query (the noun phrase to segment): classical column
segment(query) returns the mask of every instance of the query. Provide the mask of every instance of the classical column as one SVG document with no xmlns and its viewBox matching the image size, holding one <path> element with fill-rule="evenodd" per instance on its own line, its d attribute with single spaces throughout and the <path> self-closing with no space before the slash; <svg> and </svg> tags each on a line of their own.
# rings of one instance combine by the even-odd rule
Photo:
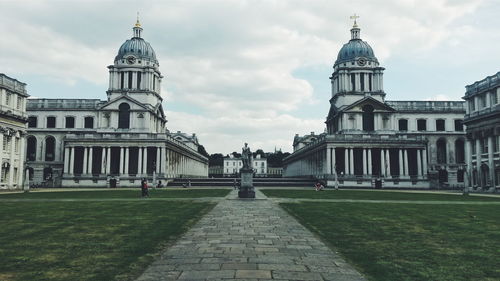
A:
<svg viewBox="0 0 500 281">
<path fill-rule="evenodd" d="M 367 175 L 367 163 L 366 150 L 364 147 L 362 151 L 363 157 L 362 156 L 363 166 L 363 175 Z"/>
<path fill-rule="evenodd" d="M 156 150 L 156 174 L 160 173 L 161 158 L 161 147 L 157 147 Z"/>
<path fill-rule="evenodd" d="M 326 164 L 327 165 L 324 165 L 325 174 L 329 174 L 328 175 L 332 173 L 331 170 L 331 147 L 330 149 L 327 145 L 326 152 L 325 160 Z"/>
<path fill-rule="evenodd" d="M 24 142 L 25 138 L 20 135 L 20 142 L 19 153 L 18 166 L 19 164 L 18 171 L 18 179 L 17 184 L 18 182 L 18 188 L 24 188 L 23 184 L 24 170 L 24 164 L 23 166 L 24 160 L 25 150 L 25 146 Z M 0 168 L 1 170 L 1 166 Z"/>
<path fill-rule="evenodd" d="M 476 140 L 476 162 L 477 180 L 477 185 L 481 187 L 482 187 L 482 175 L 481 164 L 482 160 L 481 159 L 481 141 L 478 137 Z"/>
<path fill-rule="evenodd" d="M 125 151 L 124 153 L 125 148 L 124 147 L 120 147 L 120 161 L 119 174 L 122 175 L 124 171 L 124 155 Z"/>
<path fill-rule="evenodd" d="M 1 165 L 4 163 L 2 163 L 3 155 L 3 146 L 4 134 L 2 133 L 0 133 L 0 182 L 1 182 L 3 177 L 2 176 L 2 169 Z"/>
<path fill-rule="evenodd" d="M 70 149 L 69 147 L 65 147 L 64 160 L 64 172 L 65 174 L 69 174 L 70 169 L 69 167 Z"/>
<path fill-rule="evenodd" d="M 495 175 L 494 156 L 494 151 L 495 149 L 493 145 L 493 136 L 490 135 L 488 138 L 488 165 L 489 169 L 490 185 L 491 187 L 495 187 Z"/>
<path fill-rule="evenodd" d="M 144 153 L 143 157 L 144 155 L 143 170 L 143 174 L 147 175 L 148 171 L 147 172 L 148 156 L 147 150 L 148 151 L 147 147 L 144 147 Z"/>
<path fill-rule="evenodd" d="M 390 154 L 390 150 L 388 149 L 386 149 L 386 154 L 387 170 L 387 176 L 391 177 L 392 176 L 391 173 L 391 169 Z"/>
<path fill-rule="evenodd" d="M 372 152 L 370 148 L 367 149 L 368 159 L 368 175 L 372 175 Z"/>
<path fill-rule="evenodd" d="M 163 147 L 162 150 L 162 158 L 161 173 L 165 175 L 166 177 L 167 171 L 167 167 L 169 159 L 167 159 L 166 147 Z"/>
<path fill-rule="evenodd" d="M 404 172 L 403 161 L 403 157 L 402 152 L 403 154 L 402 150 L 403 151 L 400 147 L 400 149 L 398 149 L 399 155 L 399 172 L 400 176 L 404 176 L 405 175 Z"/>
<path fill-rule="evenodd" d="M 93 162 L 93 147 L 91 147 L 93 146 L 89 147 L 89 153 L 88 170 L 88 174 L 92 174 L 93 170 L 92 172 Z"/>
<path fill-rule="evenodd" d="M 405 175 L 408 176 L 409 176 L 409 172 L 408 159 L 408 151 L 406 148 L 404 151 L 404 163 Z"/>
<path fill-rule="evenodd" d="M 110 170 L 111 164 L 111 147 L 107 146 L 109 147 L 106 147 L 107 152 L 106 155 L 107 159 L 106 164 L 106 172 L 107 174 L 111 174 L 111 168 Z"/>
<path fill-rule="evenodd" d="M 101 146 L 101 174 L 105 174 L 106 157 L 106 151 L 105 147 Z"/>
<path fill-rule="evenodd" d="M 331 148 L 331 157 L 332 161 L 331 162 L 330 173 L 333 174 L 335 173 L 336 175 L 336 148 Z"/>
<path fill-rule="evenodd" d="M 472 147 L 471 140 L 467 139 L 466 140 L 465 152 L 466 154 L 466 169 L 465 186 L 468 187 L 472 187 Z"/>
<path fill-rule="evenodd" d="M 127 175 L 129 174 L 129 157 L 130 159 L 129 154 L 130 154 L 129 150 L 129 147 L 125 147 L 125 150 L 124 155 L 125 153 L 124 162 L 125 162 L 124 165 L 124 174 Z"/>
<path fill-rule="evenodd" d="M 9 177 L 8 182 L 9 188 L 11 188 L 13 187 L 14 171 L 14 163 L 15 145 L 15 141 L 16 137 L 14 133 L 11 137 L 11 145 L 10 158 Z"/>
<path fill-rule="evenodd" d="M 139 147 L 138 150 L 138 175 L 142 175 L 143 174 L 142 169 L 142 155 L 143 147 Z"/>
<path fill-rule="evenodd" d="M 422 159 L 423 169 L 423 175 L 426 176 L 428 171 L 427 164 L 428 163 L 427 160 L 427 151 L 425 148 L 422 152 L 423 160 Z"/>
<path fill-rule="evenodd" d="M 69 174 L 72 175 L 74 174 L 74 161 L 75 147 L 70 147 L 70 157 L 69 170 Z"/>
<path fill-rule="evenodd" d="M 344 168 L 345 172 L 345 175 L 349 175 L 349 148 L 346 147 L 345 150 L 345 164 Z"/>
<path fill-rule="evenodd" d="M 88 164 L 87 160 L 88 154 L 88 148 L 86 147 L 84 147 L 84 151 L 83 166 L 82 174 L 87 174 L 87 168 Z"/>
<path fill-rule="evenodd" d="M 350 174 L 353 175 L 354 175 L 354 153 L 353 155 L 354 148 L 350 148 Z"/>
<path fill-rule="evenodd" d="M 421 159 L 421 153 L 420 149 L 418 149 L 416 150 L 417 154 L 417 175 L 419 178 L 422 174 Z"/>
<path fill-rule="evenodd" d="M 380 174 L 381 176 L 385 176 L 385 150 L 381 148 L 380 149 Z"/>
</svg>

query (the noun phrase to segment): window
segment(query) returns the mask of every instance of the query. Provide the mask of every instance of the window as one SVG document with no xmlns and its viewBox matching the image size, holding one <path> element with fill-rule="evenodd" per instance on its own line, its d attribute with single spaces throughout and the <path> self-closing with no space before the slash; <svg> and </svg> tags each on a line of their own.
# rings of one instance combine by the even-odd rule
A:
<svg viewBox="0 0 500 281">
<path fill-rule="evenodd" d="M 94 128 L 94 118 L 90 116 L 89 117 L 85 117 L 84 122 L 84 128 Z"/>
<path fill-rule="evenodd" d="M 483 154 L 488 153 L 488 142 L 487 138 L 482 138 L 484 139 L 480 139 L 481 147 L 481 153 Z"/>
<path fill-rule="evenodd" d="M 22 97 L 18 96 L 17 98 L 17 102 L 16 107 L 17 109 L 21 109 L 22 99 Z"/>
<path fill-rule="evenodd" d="M 11 94 L 7 92 L 5 98 L 5 103 L 8 107 L 10 104 L 10 98 Z"/>
<path fill-rule="evenodd" d="M 48 117 L 47 118 L 47 126 L 45 127 L 50 128 L 55 128 L 56 126 L 56 117 L 52 116 Z"/>
<path fill-rule="evenodd" d="M 366 105 L 362 107 L 363 113 L 362 112 L 363 121 L 363 130 L 366 131 L 373 131 L 374 129 L 374 109 L 372 105 Z"/>
<path fill-rule="evenodd" d="M 441 119 L 437 119 L 436 122 L 436 131 L 445 131 L 445 120 Z"/>
<path fill-rule="evenodd" d="M 10 142 L 11 138 L 10 136 L 4 135 L 3 138 L 3 148 L 2 146 L 3 151 L 9 151 L 10 146 Z"/>
<path fill-rule="evenodd" d="M 455 142 L 455 155 L 456 163 L 461 163 L 461 164 L 465 163 L 465 145 L 464 140 L 460 139 L 457 139 Z"/>
<path fill-rule="evenodd" d="M 124 74 L 122 71 L 120 74 L 120 88 L 123 89 L 124 89 Z"/>
<path fill-rule="evenodd" d="M 399 131 L 408 131 L 408 120 L 406 119 L 399 119 L 398 123 L 399 127 Z"/>
<path fill-rule="evenodd" d="M 364 73 L 361 73 L 360 76 L 360 81 L 361 91 L 365 91 L 365 87 L 364 83 L 365 79 L 364 80 L 365 76 L 364 78 Z"/>
<path fill-rule="evenodd" d="M 474 97 L 470 99 L 469 102 L 469 112 L 471 112 L 475 111 L 475 99 Z"/>
<path fill-rule="evenodd" d="M 27 138 L 27 160 L 30 161 L 35 161 L 36 159 L 36 147 L 37 141 L 35 137 L 33 136 L 31 136 Z"/>
<path fill-rule="evenodd" d="M 371 93 L 372 89 L 372 75 L 370 72 L 369 77 L 369 90 Z"/>
<path fill-rule="evenodd" d="M 418 120 L 417 121 L 417 130 L 420 131 L 424 131 L 428 130 L 426 128 L 426 120 L 424 119 L 420 119 Z"/>
<path fill-rule="evenodd" d="M 137 89 L 140 89 L 141 83 L 141 78 L 142 74 L 141 72 L 137 72 Z"/>
<path fill-rule="evenodd" d="M 459 119 L 455 120 L 454 119 L 455 131 L 463 131 L 464 129 L 463 124 L 463 120 Z"/>
<path fill-rule="evenodd" d="M 51 136 L 49 136 L 46 140 L 46 146 L 45 157 L 45 161 L 54 161 L 55 159 L 55 138 Z"/>
<path fill-rule="evenodd" d="M 19 138 L 15 137 L 15 153 L 18 153 L 19 151 Z"/>
<path fill-rule="evenodd" d="M 479 96 L 479 109 L 485 108 L 486 106 L 486 96 L 487 95 L 483 94 Z"/>
<path fill-rule="evenodd" d="M 119 113 L 118 128 L 129 128 L 130 126 L 130 107 L 127 103 L 123 103 L 119 105 Z"/>
<path fill-rule="evenodd" d="M 132 73 L 130 70 L 128 73 L 128 88 L 131 89 L 132 89 L 132 81 L 133 81 L 132 77 Z"/>
<path fill-rule="evenodd" d="M 354 91 L 355 91 L 355 76 L 354 74 L 350 74 L 351 82 L 351 90 Z"/>
<path fill-rule="evenodd" d="M 442 139 L 441 139 L 437 141 L 437 163 L 440 164 L 445 164 L 447 163 L 446 154 L 447 156 L 446 147 L 446 140 Z"/>
<path fill-rule="evenodd" d="M 75 118 L 71 116 L 67 116 L 66 118 L 65 116 L 65 128 L 74 128 L 75 126 Z"/>
<path fill-rule="evenodd" d="M 37 117 L 35 116 L 32 116 L 28 117 L 28 127 L 31 128 L 36 128 L 37 126 Z"/>
</svg>

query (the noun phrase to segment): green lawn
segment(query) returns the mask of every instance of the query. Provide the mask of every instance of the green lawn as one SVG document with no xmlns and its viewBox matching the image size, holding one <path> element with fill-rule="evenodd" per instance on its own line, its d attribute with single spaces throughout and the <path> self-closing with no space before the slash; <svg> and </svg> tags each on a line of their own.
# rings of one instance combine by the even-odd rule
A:
<svg viewBox="0 0 500 281">
<path fill-rule="evenodd" d="M 137 198 L 141 197 L 141 188 L 125 190 L 113 190 L 108 189 L 88 191 L 60 191 L 54 192 L 32 191 L 28 193 L 14 193 L 0 194 L 0 199 L 11 199 L 15 198 L 38 199 L 102 199 Z M 211 197 L 224 197 L 232 190 L 228 189 L 170 189 L 150 189 L 149 192 L 151 198 L 188 198 Z"/>
<path fill-rule="evenodd" d="M 326 190 L 318 192 L 311 188 L 310 190 L 294 190 L 272 189 L 260 189 L 267 197 L 294 198 L 321 199 L 342 199 L 365 200 L 420 200 L 424 201 L 428 200 L 437 201 L 500 201 L 500 196 L 492 197 L 478 196 L 474 195 L 464 196 L 461 194 L 442 194 L 428 193 L 408 192 L 386 191 L 374 191 L 352 190 Z"/>
<path fill-rule="evenodd" d="M 465 280 L 500 280 L 500 205 L 467 205 L 384 204 L 308 202 L 301 203 L 283 203 L 282 206 L 308 228 L 319 235 L 324 241 L 335 248 L 351 263 L 371 280 L 387 281 L 416 280 L 456 281 Z"/>
<path fill-rule="evenodd" d="M 189 201 L 157 201 L 137 199 L 137 201 L 33 202 L 10 202 L 6 200 L 0 203 L 0 280 L 130 280 L 138 276 L 153 259 L 155 254 L 182 234 L 198 219 L 212 208 L 214 204 Z M 138 192 L 112 191 L 108 192 L 97 192 L 41 193 L 33 193 L 21 195 L 30 198 L 41 196 L 55 198 L 70 198 L 73 194 L 77 198 L 87 198 L 96 195 L 116 198 L 117 193 L 127 196 L 138 196 Z M 160 194 L 168 197 L 179 192 L 168 191 Z M 1 198 L 20 196 L 3 194 Z M 182 195 L 195 194 L 190 190 Z M 207 190 L 205 194 L 217 194 Z"/>
</svg>

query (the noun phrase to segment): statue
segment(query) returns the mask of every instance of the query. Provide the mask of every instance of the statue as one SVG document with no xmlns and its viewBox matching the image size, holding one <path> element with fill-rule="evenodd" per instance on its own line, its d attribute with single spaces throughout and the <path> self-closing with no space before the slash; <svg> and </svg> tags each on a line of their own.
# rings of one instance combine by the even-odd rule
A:
<svg viewBox="0 0 500 281">
<path fill-rule="evenodd" d="M 242 153 L 243 169 L 251 169 L 251 153 L 250 148 L 249 148 L 247 143 L 245 143 L 245 145 L 242 149 Z"/>
<path fill-rule="evenodd" d="M 246 142 L 245 145 L 242 149 L 242 158 L 243 166 L 240 170 L 240 175 L 241 177 L 239 190 L 238 195 L 239 198 L 255 198 L 255 192 L 253 184 L 253 170 L 251 166 L 252 156 L 250 149 Z"/>
</svg>

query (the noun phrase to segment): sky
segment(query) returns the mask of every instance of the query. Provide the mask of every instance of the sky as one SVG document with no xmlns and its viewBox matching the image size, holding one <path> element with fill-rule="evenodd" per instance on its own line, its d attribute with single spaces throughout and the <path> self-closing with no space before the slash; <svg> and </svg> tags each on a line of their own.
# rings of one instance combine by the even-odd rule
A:
<svg viewBox="0 0 500 281">
<path fill-rule="evenodd" d="M 292 1 L 278 0 L 120 1 L 12 1 L 0 0 L 0 35 L 0 72 L 26 83 L 29 95 L 36 98 L 96 98 L 105 100 L 108 86 L 108 70 L 121 44 L 132 37 L 132 30 L 138 11 L 143 29 L 143 37 L 155 50 L 163 76 L 162 87 L 163 106 L 168 119 L 167 128 L 173 132 L 195 133 L 209 154 L 239 151 L 246 141 L 252 149 L 292 151 L 294 134 L 323 133 L 331 95 L 330 78 L 339 49 L 350 40 L 351 15 L 357 14 L 362 39 L 370 44 L 381 66 L 385 67 L 384 84 L 387 100 L 461 100 L 466 86 L 500 71 L 500 16 L 500 0 L 378 0 L 364 1 L 314 0 Z"/>
</svg>

